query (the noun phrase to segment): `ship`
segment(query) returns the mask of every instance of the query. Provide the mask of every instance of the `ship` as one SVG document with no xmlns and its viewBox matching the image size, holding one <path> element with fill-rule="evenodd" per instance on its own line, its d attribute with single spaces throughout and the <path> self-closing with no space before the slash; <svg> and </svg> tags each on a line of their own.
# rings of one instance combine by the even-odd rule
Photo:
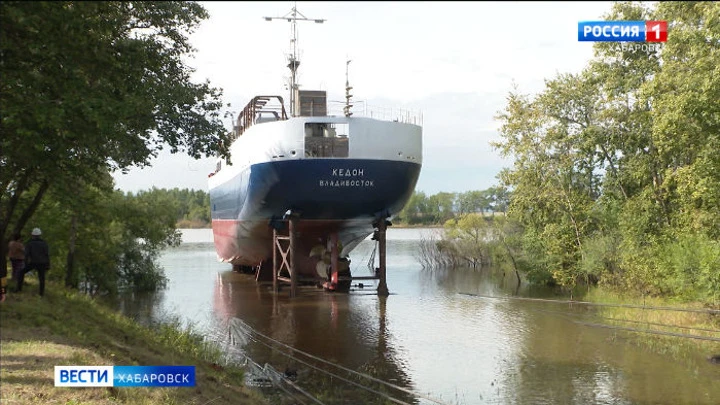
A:
<svg viewBox="0 0 720 405">
<path fill-rule="evenodd" d="M 322 283 L 329 289 L 337 289 L 341 278 L 347 282 L 352 276 L 349 272 L 349 253 L 364 239 L 383 230 L 410 199 L 422 167 L 422 114 L 398 109 L 378 109 L 364 104 L 362 108 L 354 108 L 348 74 L 350 61 L 346 62 L 345 100 L 338 105 L 328 101 L 326 90 L 302 90 L 297 83 L 298 59 L 296 25 L 298 21 L 326 21 L 307 18 L 294 7 L 286 16 L 263 18 L 288 20 L 292 25 L 291 51 L 288 55 L 290 101 L 287 105 L 281 95 L 260 95 L 252 98 L 234 120 L 228 159 L 218 158 L 215 169 L 208 178 L 214 244 L 219 260 L 233 264 L 234 269 L 255 272 L 258 279 L 292 276 L 305 281 Z M 277 235 L 287 235 L 292 232 L 292 272 L 286 264 L 284 270 L 279 260 L 288 261 L 288 247 L 283 250 Z M 288 231 L 288 222 L 295 228 Z"/>
</svg>

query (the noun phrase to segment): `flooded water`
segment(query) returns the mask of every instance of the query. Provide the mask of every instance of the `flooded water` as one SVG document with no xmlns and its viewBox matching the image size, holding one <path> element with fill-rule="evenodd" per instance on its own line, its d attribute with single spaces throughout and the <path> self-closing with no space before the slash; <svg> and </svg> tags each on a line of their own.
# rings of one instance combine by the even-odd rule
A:
<svg viewBox="0 0 720 405">
<path fill-rule="evenodd" d="M 297 373 L 296 385 L 318 399 L 299 403 L 349 404 L 382 403 L 431 403 L 462 404 L 720 404 L 720 366 L 705 362 L 701 354 L 683 364 L 628 344 L 628 332 L 584 326 L 576 321 L 593 322 L 594 312 L 589 307 L 478 297 L 483 296 L 510 297 L 516 294 L 513 276 L 503 280 L 469 269 L 423 271 L 417 260 L 419 238 L 429 230 L 388 229 L 388 286 L 392 295 L 386 298 L 377 297 L 373 281 L 346 294 L 327 293 L 312 287 L 303 287 L 297 297 L 291 300 L 287 289 L 273 295 L 269 286 L 257 284 L 252 276 L 232 273 L 228 265 L 216 262 L 210 230 L 185 230 L 182 246 L 166 251 L 161 260 L 169 280 L 168 288 L 160 294 L 122 302 L 125 311 L 139 318 L 154 318 L 177 314 L 213 338 L 232 342 L 232 347 L 260 364 Z M 351 255 L 353 276 L 371 275 L 367 264 L 375 242 L 366 239 Z M 327 365 L 318 358 L 392 384 L 402 391 Z M 517 292 L 520 296 L 531 294 L 524 288 Z M 289 350 L 289 346 L 315 357 Z M 335 376 L 327 377 L 326 371 L 331 370 Z"/>
</svg>

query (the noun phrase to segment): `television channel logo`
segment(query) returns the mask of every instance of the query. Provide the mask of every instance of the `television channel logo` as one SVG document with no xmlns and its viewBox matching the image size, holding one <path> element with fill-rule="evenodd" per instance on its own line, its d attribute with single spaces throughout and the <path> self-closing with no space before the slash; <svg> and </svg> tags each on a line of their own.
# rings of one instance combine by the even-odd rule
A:
<svg viewBox="0 0 720 405">
<path fill-rule="evenodd" d="M 195 387 L 195 366 L 54 366 L 54 382 L 56 387 Z"/>
<path fill-rule="evenodd" d="M 583 21 L 578 23 L 578 41 L 583 42 L 666 42 L 668 33 L 667 30 L 667 21 Z"/>
</svg>

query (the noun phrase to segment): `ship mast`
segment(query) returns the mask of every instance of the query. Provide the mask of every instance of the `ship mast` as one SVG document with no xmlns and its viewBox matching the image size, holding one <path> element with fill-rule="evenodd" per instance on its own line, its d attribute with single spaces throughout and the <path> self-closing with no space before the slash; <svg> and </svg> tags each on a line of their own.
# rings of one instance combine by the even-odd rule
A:
<svg viewBox="0 0 720 405">
<path fill-rule="evenodd" d="M 346 104 L 344 108 L 344 113 L 346 117 L 350 117 L 353 113 L 350 110 L 353 105 L 351 103 L 352 94 L 350 92 L 353 88 L 349 83 L 349 65 L 352 60 L 347 60 L 346 65 Z"/>
<path fill-rule="evenodd" d="M 284 16 L 280 17 L 264 17 L 265 21 L 280 20 L 285 20 L 291 23 L 291 32 L 292 36 L 291 41 L 291 54 L 288 55 L 288 63 L 287 67 L 291 70 L 290 87 L 290 108 L 291 116 L 296 117 L 295 104 L 295 98 L 298 87 L 297 80 L 297 70 L 300 64 L 300 61 L 298 55 L 298 48 L 297 44 L 298 40 L 297 29 L 297 21 L 313 21 L 316 23 L 323 23 L 326 19 L 314 19 L 308 18 L 298 11 L 295 3 L 291 11 Z"/>
</svg>

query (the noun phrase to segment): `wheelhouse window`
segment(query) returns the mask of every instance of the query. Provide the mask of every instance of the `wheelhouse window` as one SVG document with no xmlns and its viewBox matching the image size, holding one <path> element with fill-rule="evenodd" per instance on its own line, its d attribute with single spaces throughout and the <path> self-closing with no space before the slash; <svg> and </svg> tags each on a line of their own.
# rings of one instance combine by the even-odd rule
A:
<svg viewBox="0 0 720 405">
<path fill-rule="evenodd" d="M 348 157 L 349 149 L 349 124 L 345 123 L 319 123 L 307 122 L 305 125 L 305 157 L 310 158 L 341 158 Z"/>
</svg>

